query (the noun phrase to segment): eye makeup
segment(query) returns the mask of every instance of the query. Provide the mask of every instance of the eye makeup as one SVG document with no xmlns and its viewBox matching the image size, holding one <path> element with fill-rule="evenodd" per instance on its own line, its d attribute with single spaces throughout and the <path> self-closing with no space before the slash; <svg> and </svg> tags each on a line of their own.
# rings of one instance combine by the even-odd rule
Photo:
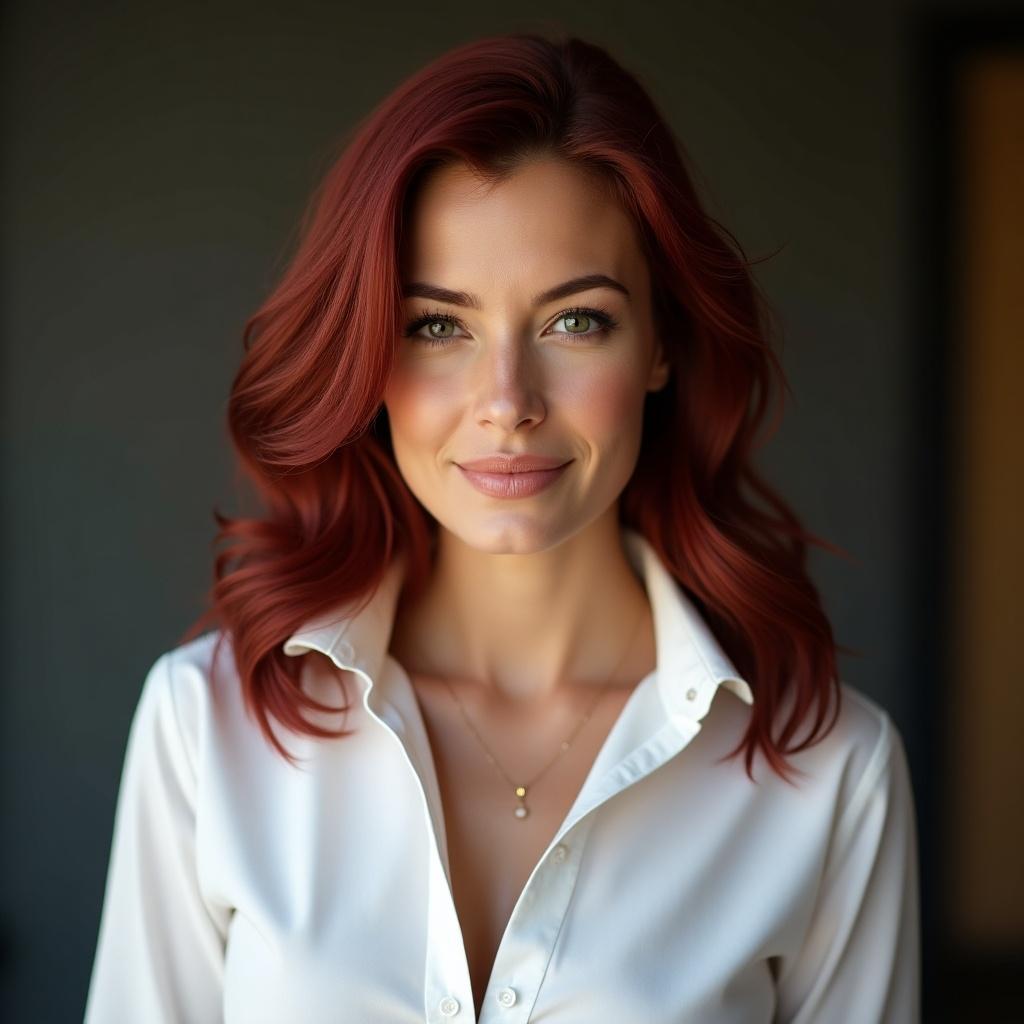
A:
<svg viewBox="0 0 1024 1024">
<path fill-rule="evenodd" d="M 593 329 L 585 332 L 556 331 L 552 333 L 572 338 L 591 339 L 609 333 L 618 326 L 618 322 L 608 311 L 597 308 L 584 306 L 576 306 L 561 311 L 553 318 L 552 323 L 571 317 L 586 317 L 596 322 L 597 326 Z M 438 310 L 433 310 L 415 318 L 406 325 L 403 336 L 433 347 L 443 347 L 456 338 L 452 336 L 442 338 L 419 335 L 417 332 L 427 325 L 435 322 L 448 323 L 465 331 L 465 324 L 458 316 Z"/>
</svg>

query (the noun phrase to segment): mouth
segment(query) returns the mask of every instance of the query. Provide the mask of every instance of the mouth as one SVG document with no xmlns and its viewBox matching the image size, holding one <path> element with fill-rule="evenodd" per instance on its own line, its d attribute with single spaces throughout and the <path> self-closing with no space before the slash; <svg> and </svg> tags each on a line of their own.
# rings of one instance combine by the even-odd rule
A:
<svg viewBox="0 0 1024 1024">
<path fill-rule="evenodd" d="M 539 493 L 560 479 L 572 460 L 550 468 L 511 472 L 500 472 L 476 470 L 456 463 L 460 471 L 468 482 L 478 491 L 489 496 L 510 499 L 527 497 Z"/>
</svg>

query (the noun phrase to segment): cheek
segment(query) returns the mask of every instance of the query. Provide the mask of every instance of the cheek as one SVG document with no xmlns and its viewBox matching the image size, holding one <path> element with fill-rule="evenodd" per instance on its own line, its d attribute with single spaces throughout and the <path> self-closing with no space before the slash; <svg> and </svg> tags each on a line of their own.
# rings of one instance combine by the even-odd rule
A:
<svg viewBox="0 0 1024 1024">
<path fill-rule="evenodd" d="M 577 376 L 563 393 L 565 408 L 570 409 L 572 418 L 581 432 L 596 439 L 615 438 L 629 431 L 642 420 L 644 389 L 635 376 L 635 367 L 609 366 L 597 371 Z"/>
<path fill-rule="evenodd" d="M 386 392 L 385 399 L 393 440 L 396 447 L 415 447 L 417 442 L 423 443 L 446 433 L 451 424 L 457 390 L 450 382 L 440 378 L 396 372 Z"/>
</svg>

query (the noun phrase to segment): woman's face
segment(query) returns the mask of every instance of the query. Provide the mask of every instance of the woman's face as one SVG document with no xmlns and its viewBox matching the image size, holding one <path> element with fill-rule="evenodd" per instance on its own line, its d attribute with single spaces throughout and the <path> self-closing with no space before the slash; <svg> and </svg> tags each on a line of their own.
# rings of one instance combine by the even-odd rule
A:
<svg viewBox="0 0 1024 1024">
<path fill-rule="evenodd" d="M 648 268 L 632 223 L 593 172 L 547 157 L 527 162 L 501 183 L 488 189 L 461 163 L 434 170 L 417 194 L 401 256 L 405 327 L 385 398 L 396 461 L 411 491 L 440 525 L 474 548 L 495 553 L 524 553 L 547 548 L 569 537 L 609 510 L 632 475 L 640 447 L 645 393 L 664 386 L 669 370 L 654 332 Z M 473 460 L 505 453 L 545 456 L 566 467 L 543 475 L 473 477 L 460 467 Z M 561 288 L 584 277 L 592 280 Z"/>
</svg>

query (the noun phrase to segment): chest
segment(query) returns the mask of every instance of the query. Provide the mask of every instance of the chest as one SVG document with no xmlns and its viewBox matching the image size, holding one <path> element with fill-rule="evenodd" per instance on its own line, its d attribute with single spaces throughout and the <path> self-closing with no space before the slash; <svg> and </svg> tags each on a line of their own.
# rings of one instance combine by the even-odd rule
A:
<svg viewBox="0 0 1024 1024">
<path fill-rule="evenodd" d="M 231 749 L 231 763 L 255 766 L 254 772 L 204 770 L 196 836 L 197 873 L 205 898 L 231 910 L 223 970 L 224 1024 L 349 1020 L 396 1024 L 472 1022 L 471 1003 L 483 1024 L 536 1019 L 562 1024 L 763 1022 L 773 1019 L 773 985 L 765 958 L 791 953 L 803 933 L 821 874 L 821 845 L 806 823 L 835 820 L 833 802 L 821 803 L 821 786 L 750 785 L 740 766 L 721 762 L 748 724 L 739 705 L 720 705 L 699 736 L 686 740 L 662 719 L 655 677 L 597 710 L 557 767 L 553 767 L 528 791 L 529 818 L 514 817 L 515 795 L 441 699 L 421 701 L 434 736 L 428 741 L 415 698 L 397 673 L 384 679 L 378 708 L 398 737 L 357 710 L 347 739 L 300 748 L 305 770 L 293 770 L 252 730 L 241 706 L 219 742 L 252 744 Z M 550 729 L 528 728 L 514 715 L 474 720 L 510 774 L 543 766 L 578 719 L 574 710 Z M 588 811 L 550 848 L 600 751 L 602 785 L 587 786 Z M 449 849 L 453 900 L 449 899 L 430 824 Z M 536 747 L 526 764 L 514 755 L 529 743 Z M 531 874 L 527 896 L 512 913 Z"/>
<path fill-rule="evenodd" d="M 443 809 L 453 896 L 464 940 L 476 1006 L 481 1006 L 500 944 L 521 893 L 575 801 L 602 746 L 632 691 L 630 687 L 615 687 L 604 694 L 584 721 L 594 695 L 586 695 L 548 714 L 519 714 L 497 707 L 460 708 L 444 684 L 416 678 L 415 685 L 435 765 Z M 516 792 L 517 785 L 526 789 L 521 799 Z M 528 810 L 524 817 L 516 813 L 522 806 Z"/>
</svg>

